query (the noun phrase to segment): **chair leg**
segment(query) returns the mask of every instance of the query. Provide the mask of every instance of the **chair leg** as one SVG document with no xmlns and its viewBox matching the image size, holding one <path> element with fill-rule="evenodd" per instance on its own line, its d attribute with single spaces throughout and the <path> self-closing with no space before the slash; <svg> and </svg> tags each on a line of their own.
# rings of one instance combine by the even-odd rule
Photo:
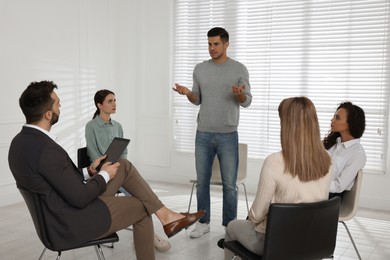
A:
<svg viewBox="0 0 390 260">
<path fill-rule="evenodd" d="M 102 244 L 102 246 L 104 246 L 112 249 L 113 247 L 114 249 L 114 242 L 112 242 L 111 245 Z"/>
<path fill-rule="evenodd" d="M 242 183 L 244 190 L 244 191 L 246 202 L 247 212 L 249 216 L 249 207 L 248 200 L 247 196 L 246 187 L 244 183 Z M 236 185 L 237 197 L 237 211 L 238 209 L 238 203 L 239 189 L 238 185 Z"/>
<path fill-rule="evenodd" d="M 190 211 L 192 199 L 194 188 L 196 184 L 195 181 L 192 186 L 190 198 L 188 208 L 188 212 L 187 210 L 188 214 Z"/>
<path fill-rule="evenodd" d="M 340 222 L 344 225 L 344 226 L 349 236 L 355 250 L 358 256 L 359 260 L 363 260 L 362 259 L 357 248 L 355 243 L 349 230 L 345 222 L 343 221 Z"/>
<path fill-rule="evenodd" d="M 96 245 L 94 246 L 98 259 L 101 260 L 105 260 L 105 258 L 102 250 L 100 246 L 101 245 Z"/>
<path fill-rule="evenodd" d="M 39 260 L 41 260 L 43 256 L 46 251 L 47 248 L 45 246 L 39 258 Z"/>
<path fill-rule="evenodd" d="M 39 258 L 39 260 L 41 260 L 47 249 L 46 247 L 45 247 L 42 252 Z M 58 256 L 57 254 L 56 260 L 59 260 L 61 257 L 61 251 L 58 251 Z"/>
<path fill-rule="evenodd" d="M 247 195 L 246 187 L 245 183 L 242 183 L 244 190 L 245 197 L 246 201 L 247 211 L 249 216 L 249 207 Z"/>
<path fill-rule="evenodd" d="M 237 184 L 236 187 L 237 196 L 236 205 L 236 217 L 238 214 L 238 208 L 239 194 L 239 188 Z"/>
</svg>

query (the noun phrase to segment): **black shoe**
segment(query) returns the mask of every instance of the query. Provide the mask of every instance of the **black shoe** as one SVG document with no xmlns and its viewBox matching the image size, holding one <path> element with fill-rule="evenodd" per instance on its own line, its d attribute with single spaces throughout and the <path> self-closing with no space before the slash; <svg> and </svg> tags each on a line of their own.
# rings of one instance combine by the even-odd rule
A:
<svg viewBox="0 0 390 260">
<path fill-rule="evenodd" d="M 219 248 L 224 249 L 224 245 L 225 239 L 224 238 L 220 239 L 217 243 L 218 247 L 221 247 Z"/>
</svg>

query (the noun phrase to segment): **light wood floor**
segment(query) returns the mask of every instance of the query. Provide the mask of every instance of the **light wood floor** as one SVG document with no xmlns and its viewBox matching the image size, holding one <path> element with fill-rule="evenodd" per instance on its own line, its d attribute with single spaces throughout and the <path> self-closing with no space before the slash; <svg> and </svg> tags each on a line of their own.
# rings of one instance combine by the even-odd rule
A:
<svg viewBox="0 0 390 260">
<path fill-rule="evenodd" d="M 38 259 L 43 247 L 36 234 L 29 214 L 24 202 L 22 202 L 0 208 L 0 260 L 25 260 Z M 221 225 L 221 214 L 222 208 L 221 191 L 219 187 L 212 187 L 212 193 L 211 232 L 198 239 L 189 239 L 189 234 L 193 227 L 178 234 L 170 239 L 172 249 L 164 253 L 156 252 L 156 259 L 185 260 L 205 259 L 209 260 L 223 259 L 223 251 L 217 245 L 217 241 L 224 236 L 224 229 Z M 390 212 L 376 211 L 365 209 L 359 209 L 356 217 L 347 223 L 363 259 L 368 260 L 390 260 Z M 150 182 L 151 186 L 166 206 L 176 211 L 187 211 L 191 186 L 157 182 Z M 125 260 L 135 259 L 132 234 L 130 230 L 123 230 L 118 233 L 120 240 L 113 249 L 103 247 L 106 259 Z M 340 223 L 338 231 L 338 235 L 335 253 L 335 259 L 346 260 L 358 259 L 344 228 Z M 74 259 L 81 260 L 98 259 L 92 247 L 63 252 L 61 259 L 67 260 Z M 247 214 L 244 197 L 241 190 L 239 200 L 239 213 L 238 218 L 245 218 Z M 157 218 L 154 222 L 156 234 L 164 235 L 163 230 Z M 56 253 L 47 250 L 44 259 L 55 259 Z M 194 196 L 192 206 L 192 211 L 196 211 L 196 199 Z M 254 200 L 254 194 L 248 194 L 250 202 Z"/>
</svg>

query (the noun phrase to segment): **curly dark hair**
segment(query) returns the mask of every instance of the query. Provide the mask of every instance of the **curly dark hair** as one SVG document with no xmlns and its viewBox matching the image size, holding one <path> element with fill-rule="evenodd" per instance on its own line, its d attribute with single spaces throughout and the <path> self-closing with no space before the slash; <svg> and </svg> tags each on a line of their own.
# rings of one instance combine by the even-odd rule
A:
<svg viewBox="0 0 390 260">
<path fill-rule="evenodd" d="M 19 99 L 19 104 L 26 119 L 26 123 L 30 124 L 38 122 L 42 117 L 44 113 L 52 108 L 54 101 L 51 96 L 52 93 L 56 87 L 58 86 L 51 81 L 42 81 L 38 82 L 31 82 L 21 95 Z"/>
<path fill-rule="evenodd" d="M 365 130 L 366 123 L 365 122 L 365 114 L 362 108 L 349 102 L 345 102 L 340 104 L 336 110 L 336 111 L 342 108 L 346 109 L 347 113 L 347 121 L 349 128 L 350 134 L 355 138 L 360 138 L 363 134 Z M 324 139 L 323 142 L 325 149 L 329 150 L 337 141 L 337 138 L 341 136 L 339 132 L 333 132 L 330 130 L 328 134 Z"/>
</svg>

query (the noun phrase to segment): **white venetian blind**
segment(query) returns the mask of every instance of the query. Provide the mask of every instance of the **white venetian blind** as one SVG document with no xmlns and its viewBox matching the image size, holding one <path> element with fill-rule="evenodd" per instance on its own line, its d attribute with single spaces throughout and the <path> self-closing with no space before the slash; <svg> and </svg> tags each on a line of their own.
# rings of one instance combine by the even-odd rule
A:
<svg viewBox="0 0 390 260">
<path fill-rule="evenodd" d="M 253 158 L 264 158 L 270 153 L 280 150 L 279 137 L 279 122 L 277 107 L 282 99 L 292 96 L 308 96 L 316 106 L 320 122 L 322 138 L 328 132 L 332 116 L 339 103 L 349 101 L 362 107 L 366 114 L 366 130 L 362 138 L 362 144 L 366 151 L 368 160 L 365 169 L 371 172 L 384 173 L 386 164 L 388 117 L 389 62 L 388 58 L 389 42 L 389 0 L 317 0 L 313 1 L 305 0 L 243 1 L 217 0 L 213 1 L 199 0 L 173 0 L 173 82 L 192 88 L 192 74 L 194 66 L 201 61 L 209 59 L 207 40 L 207 30 L 217 26 L 223 27 L 230 33 L 230 45 L 228 49 L 228 56 L 241 62 L 247 66 L 249 72 L 253 98 L 250 108 L 241 108 L 239 131 L 239 141 L 248 144 L 249 156 Z M 194 151 L 194 140 L 198 107 L 194 106 L 185 97 L 173 92 L 174 143 L 176 151 L 189 152 Z"/>
</svg>

